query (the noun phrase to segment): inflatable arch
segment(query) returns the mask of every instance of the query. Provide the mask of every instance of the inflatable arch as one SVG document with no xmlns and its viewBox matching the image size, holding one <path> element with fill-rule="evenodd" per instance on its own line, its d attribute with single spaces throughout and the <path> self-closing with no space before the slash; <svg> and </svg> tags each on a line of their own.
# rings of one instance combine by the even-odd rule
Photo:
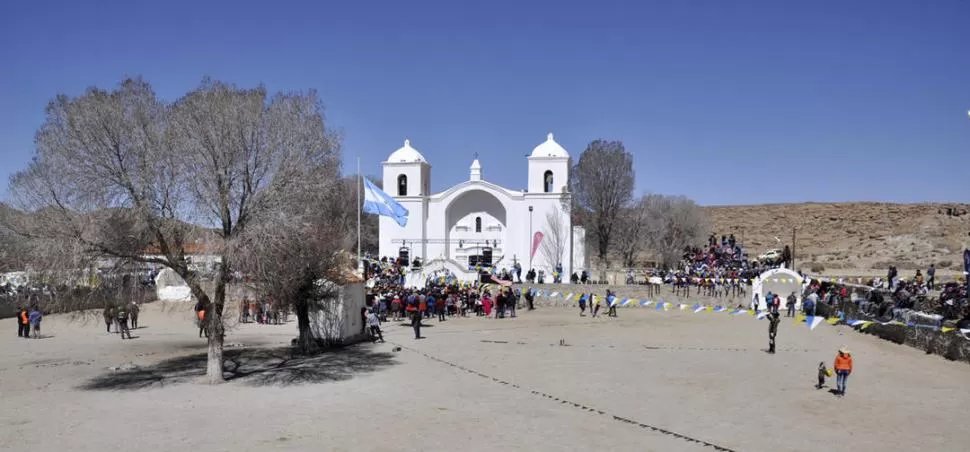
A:
<svg viewBox="0 0 970 452">
<path fill-rule="evenodd" d="M 793 291 L 797 297 L 796 304 L 796 310 L 801 308 L 804 285 L 808 283 L 810 280 L 789 269 L 783 268 L 777 268 L 761 273 L 752 283 L 752 303 L 757 295 L 759 310 L 767 309 L 765 297 L 769 292 L 781 296 L 783 300 L 780 305 L 779 310 L 783 312 L 786 309 L 784 301 Z"/>
</svg>

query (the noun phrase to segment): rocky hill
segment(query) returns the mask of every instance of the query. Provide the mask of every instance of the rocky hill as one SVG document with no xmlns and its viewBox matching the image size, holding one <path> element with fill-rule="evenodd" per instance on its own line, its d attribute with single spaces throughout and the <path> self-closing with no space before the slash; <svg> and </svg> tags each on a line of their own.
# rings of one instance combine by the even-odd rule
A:
<svg viewBox="0 0 970 452">
<path fill-rule="evenodd" d="M 962 249 L 970 244 L 970 204 L 945 203 L 935 204 L 845 203 L 804 203 L 800 204 L 783 204 L 706 207 L 713 224 L 713 229 L 718 235 L 734 233 L 738 240 L 743 240 L 749 254 L 755 256 L 771 248 L 781 248 L 792 243 L 792 231 L 795 227 L 795 248 L 796 266 L 806 271 L 825 268 L 824 273 L 845 273 L 854 275 L 883 274 L 888 265 L 895 265 L 901 270 L 925 269 L 932 262 L 943 270 L 962 271 Z"/>
</svg>

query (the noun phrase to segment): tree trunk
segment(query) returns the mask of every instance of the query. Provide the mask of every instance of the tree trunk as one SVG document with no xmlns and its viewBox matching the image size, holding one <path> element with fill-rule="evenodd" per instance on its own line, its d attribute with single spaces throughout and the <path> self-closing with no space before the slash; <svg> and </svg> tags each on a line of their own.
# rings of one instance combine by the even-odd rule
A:
<svg viewBox="0 0 970 452">
<path fill-rule="evenodd" d="M 294 309 L 298 322 L 298 331 L 299 335 L 297 341 L 297 351 L 302 354 L 312 354 L 318 352 L 320 348 L 311 328 L 309 313 L 309 303 L 305 300 L 300 300 L 295 303 Z"/>
<path fill-rule="evenodd" d="M 224 382 L 223 365 L 224 327 L 222 318 L 226 294 L 227 279 L 228 275 L 227 270 L 228 266 L 225 258 L 223 258 L 215 283 L 214 297 L 209 307 L 208 343 L 207 366 L 206 376 L 210 384 L 216 384 Z"/>
<path fill-rule="evenodd" d="M 224 342 L 220 318 L 218 321 L 220 325 L 216 328 L 212 328 L 214 324 L 210 321 L 210 330 L 208 340 L 207 369 L 206 373 L 209 384 L 216 384 L 224 382 L 223 367 L 223 348 Z M 218 333 L 214 331 L 215 329 L 219 329 Z M 213 317 L 221 317 L 214 314 Z"/>
</svg>

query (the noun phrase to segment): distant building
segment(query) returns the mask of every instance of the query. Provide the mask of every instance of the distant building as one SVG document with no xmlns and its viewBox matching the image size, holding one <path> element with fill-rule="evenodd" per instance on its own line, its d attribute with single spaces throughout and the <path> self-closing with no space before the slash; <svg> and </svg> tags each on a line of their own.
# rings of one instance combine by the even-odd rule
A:
<svg viewBox="0 0 970 452">
<path fill-rule="evenodd" d="M 517 261 L 523 269 L 523 276 L 529 269 L 544 270 L 549 281 L 555 266 L 562 264 L 565 282 L 572 272 L 586 267 L 584 228 L 572 226 L 570 215 L 562 209 L 570 203 L 569 183 L 570 155 L 549 133 L 546 141 L 534 148 L 528 159 L 527 190 L 512 190 L 484 180 L 482 165 L 477 156 L 469 167 L 469 179 L 439 193 L 431 193 L 431 165 L 407 140 L 383 162 L 384 191 L 391 195 L 409 211 L 408 223 L 403 228 L 390 218 L 381 216 L 379 228 L 379 253 L 385 257 L 405 257 L 409 262 L 419 257 L 427 270 L 447 269 L 463 280 L 475 279 L 475 267 L 512 268 Z M 562 251 L 561 256 L 541 251 L 542 242 L 552 240 L 554 235 L 561 237 L 559 245 L 549 249 Z M 550 234 L 549 214 L 560 218 L 560 234 Z M 503 163 L 501 171 L 511 171 L 510 165 Z M 532 250 L 535 243 L 540 248 Z"/>
</svg>

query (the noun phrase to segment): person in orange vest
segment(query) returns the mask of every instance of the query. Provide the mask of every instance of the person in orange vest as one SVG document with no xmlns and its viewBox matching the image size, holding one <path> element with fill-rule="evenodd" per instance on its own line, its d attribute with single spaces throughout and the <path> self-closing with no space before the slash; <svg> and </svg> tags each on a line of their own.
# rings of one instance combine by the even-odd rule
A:
<svg viewBox="0 0 970 452">
<path fill-rule="evenodd" d="M 18 337 L 26 338 L 30 338 L 30 332 L 29 313 L 26 307 L 21 306 L 19 310 L 18 317 Z"/>
<path fill-rule="evenodd" d="M 195 311 L 197 316 L 199 329 L 199 336 L 200 338 L 205 334 L 208 338 L 208 334 L 206 322 L 207 318 L 206 313 L 206 305 L 200 299 L 195 306 Z"/>
<path fill-rule="evenodd" d="M 839 349 L 834 362 L 834 369 L 837 375 L 837 387 L 836 394 L 840 396 L 845 396 L 846 382 L 853 369 L 853 363 L 850 351 L 847 348 L 843 347 Z"/>
</svg>

